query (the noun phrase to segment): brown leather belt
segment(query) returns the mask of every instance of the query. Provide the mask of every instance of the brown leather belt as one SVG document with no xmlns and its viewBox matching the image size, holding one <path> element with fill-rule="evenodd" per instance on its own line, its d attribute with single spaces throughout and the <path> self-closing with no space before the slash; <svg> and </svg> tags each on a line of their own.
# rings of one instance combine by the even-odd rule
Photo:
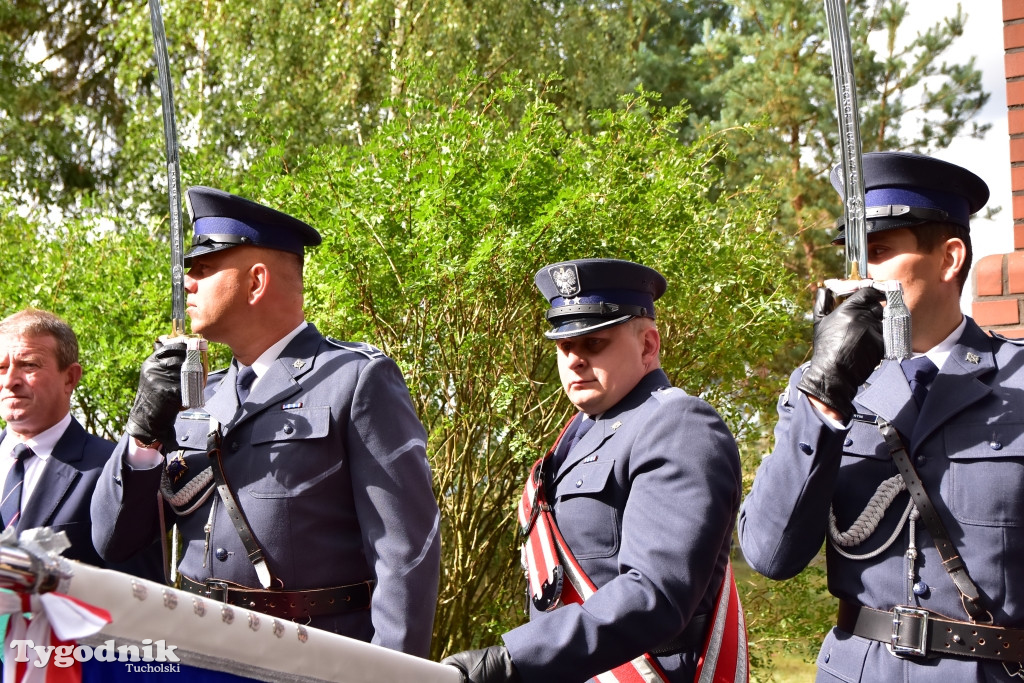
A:
<svg viewBox="0 0 1024 683">
<path fill-rule="evenodd" d="M 1024 662 L 1024 629 L 1010 628 L 952 620 L 936 613 L 914 607 L 898 606 L 891 611 L 881 611 L 840 600 L 837 627 L 847 633 L 885 643 L 894 654 L 925 657 L 949 655 L 996 660 L 1004 662 Z"/>
<path fill-rule="evenodd" d="M 343 586 L 306 590 L 269 590 L 248 588 L 235 583 L 217 579 L 210 579 L 205 582 L 199 582 L 180 574 L 180 588 L 190 593 L 273 616 L 291 620 L 300 620 L 314 617 L 340 614 L 369 609 L 374 582 L 368 581 Z"/>
</svg>

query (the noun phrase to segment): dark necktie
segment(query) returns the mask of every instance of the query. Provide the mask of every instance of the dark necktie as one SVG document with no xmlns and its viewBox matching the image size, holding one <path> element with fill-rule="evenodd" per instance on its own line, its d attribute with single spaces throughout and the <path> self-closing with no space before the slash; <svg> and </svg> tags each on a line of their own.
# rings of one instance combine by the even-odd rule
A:
<svg viewBox="0 0 1024 683">
<path fill-rule="evenodd" d="M 23 443 L 18 443 L 11 452 L 14 461 L 5 482 L 2 500 L 0 500 L 0 513 L 5 529 L 16 524 L 20 514 L 25 471 L 25 459 L 33 455 L 32 449 Z"/>
<path fill-rule="evenodd" d="M 553 457 L 552 469 L 552 473 L 557 472 L 572 450 L 583 436 L 594 424 L 594 420 L 589 418 L 585 415 L 581 415 L 580 419 L 576 421 L 559 444 Z"/>
<path fill-rule="evenodd" d="M 928 391 L 929 386 L 938 373 L 938 367 L 926 356 L 922 356 L 902 361 L 901 367 L 908 381 L 913 396 L 919 408 L 922 407 Z"/>
<path fill-rule="evenodd" d="M 590 429 L 595 424 L 594 420 L 584 415 L 581 418 L 577 424 L 576 430 L 572 437 L 566 450 L 566 455 L 568 455 L 582 438 Z"/>
<path fill-rule="evenodd" d="M 256 378 L 256 374 L 251 366 L 240 366 L 239 370 L 236 376 L 236 391 L 240 405 L 244 403 Z"/>
</svg>

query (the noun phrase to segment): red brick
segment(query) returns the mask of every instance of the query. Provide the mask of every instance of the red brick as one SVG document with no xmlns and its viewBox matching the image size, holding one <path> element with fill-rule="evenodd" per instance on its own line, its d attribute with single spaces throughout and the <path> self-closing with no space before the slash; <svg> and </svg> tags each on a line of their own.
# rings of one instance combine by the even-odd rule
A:
<svg viewBox="0 0 1024 683">
<path fill-rule="evenodd" d="M 1024 23 L 1008 23 L 1004 25 L 1004 43 L 1005 49 L 1011 49 L 1020 47 L 1024 47 Z"/>
<path fill-rule="evenodd" d="M 1024 18 L 1024 1 L 1020 0 L 1003 0 L 1002 6 L 1003 12 L 1003 17 L 1004 23 L 1016 19 L 1020 19 Z"/>
<path fill-rule="evenodd" d="M 1024 108 L 1009 108 L 1008 115 L 1008 132 L 1010 136 L 1018 135 L 1024 133 Z"/>
<path fill-rule="evenodd" d="M 1017 47 L 1018 51 L 1012 52 L 1008 51 L 1011 49 L 1008 45 L 1004 60 L 1006 78 L 1012 78 L 1024 76 L 1024 51 L 1019 51 L 1019 46 Z"/>
<path fill-rule="evenodd" d="M 1014 224 L 1014 249 L 1024 249 L 1024 224 Z"/>
<path fill-rule="evenodd" d="M 1012 198 L 1012 218 L 1016 220 L 1024 220 L 1024 194 L 1015 194 Z"/>
<path fill-rule="evenodd" d="M 1024 191 L 1024 165 L 1017 166 L 1011 166 L 1010 172 L 1011 174 L 1011 189 L 1013 192 Z"/>
<path fill-rule="evenodd" d="M 982 326 L 1015 325 L 1020 323 L 1018 299 L 975 301 L 972 306 L 973 316 L 976 322 Z"/>
<path fill-rule="evenodd" d="M 1008 294 L 1019 294 L 1024 293 L 1024 251 L 1016 251 L 1006 256 Z"/>
<path fill-rule="evenodd" d="M 976 264 L 974 269 L 975 275 L 975 288 L 974 292 L 976 297 L 998 296 L 1003 294 L 1003 254 L 993 254 L 981 258 Z"/>
<path fill-rule="evenodd" d="M 1015 105 L 1019 105 L 1024 104 L 1024 79 L 1017 79 L 1013 80 L 1007 80 L 1007 105 L 1011 107 Z"/>
</svg>

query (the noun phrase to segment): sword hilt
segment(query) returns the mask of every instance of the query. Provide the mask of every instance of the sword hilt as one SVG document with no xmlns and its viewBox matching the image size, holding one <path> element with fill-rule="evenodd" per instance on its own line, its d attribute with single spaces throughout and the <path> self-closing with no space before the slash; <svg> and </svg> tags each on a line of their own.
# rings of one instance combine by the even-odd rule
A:
<svg viewBox="0 0 1024 683">
<path fill-rule="evenodd" d="M 200 335 L 182 335 L 173 340 L 184 342 L 186 346 L 186 356 L 181 368 L 181 388 L 182 408 L 187 409 L 201 408 L 205 405 L 204 392 L 208 371 L 208 342 Z"/>
<path fill-rule="evenodd" d="M 883 309 L 882 328 L 883 326 L 884 358 L 900 361 L 912 356 L 912 331 L 911 314 L 904 300 L 901 282 L 894 280 L 874 280 L 866 278 L 858 280 L 844 280 L 834 279 L 826 280 L 824 286 L 835 296 L 821 299 L 822 303 L 816 304 L 815 319 L 825 316 L 840 302 L 859 289 L 870 286 L 886 294 L 886 305 Z M 829 306 L 828 310 L 817 310 L 820 305 Z"/>
</svg>

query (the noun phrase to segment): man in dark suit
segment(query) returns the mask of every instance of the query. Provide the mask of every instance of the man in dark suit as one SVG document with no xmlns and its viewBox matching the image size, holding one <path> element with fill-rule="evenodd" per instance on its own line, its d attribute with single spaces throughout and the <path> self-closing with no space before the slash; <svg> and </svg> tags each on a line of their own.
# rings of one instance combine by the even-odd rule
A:
<svg viewBox="0 0 1024 683">
<path fill-rule="evenodd" d="M 631 262 L 607 259 L 585 259 L 549 265 L 536 274 L 535 283 L 551 304 L 546 317 L 553 327 L 545 336 L 555 341 L 559 374 L 569 401 L 579 410 L 549 455 L 534 467 L 520 509 L 520 529 L 528 534 L 524 548 L 531 621 L 503 635 L 504 645 L 458 653 L 443 661 L 459 669 L 468 683 L 558 682 L 579 683 L 602 675 L 600 680 L 693 681 L 720 590 L 733 584 L 727 571 L 733 526 L 740 499 L 740 465 L 736 444 L 714 408 L 671 384 L 660 366 L 661 337 L 654 321 L 654 302 L 666 290 L 666 281 L 656 270 Z M 730 680 L 746 680 L 746 646 L 733 642 L 732 665 L 739 669 Z M 564 545 L 544 529 L 557 526 Z"/>
<path fill-rule="evenodd" d="M 70 399 L 82 376 L 77 338 L 70 326 L 52 313 L 30 308 L 16 313 L 0 321 L 0 415 L 7 423 L 0 437 L 0 480 L 5 482 L 3 499 L 0 503 L 4 528 L 13 527 L 18 531 L 44 526 L 66 533 L 71 544 L 63 556 L 100 566 L 104 564 L 92 545 L 89 510 L 90 502 L 97 479 L 113 447 L 112 443 L 87 433 L 70 412 Z"/>
<path fill-rule="evenodd" d="M 93 506 L 95 545 L 108 560 L 126 558 L 162 532 L 156 498 L 160 490 L 167 503 L 166 517 L 176 523 L 185 549 L 178 569 L 181 589 L 422 657 L 429 653 L 440 568 L 439 513 L 425 451 L 426 436 L 398 366 L 374 346 L 328 339 L 304 319 L 302 273 L 304 248 L 320 243 L 320 235 L 304 222 L 254 202 L 212 188 L 191 187 L 186 194 L 195 235 L 186 259 L 187 310 L 194 332 L 230 347 L 234 357 L 229 369 L 211 375 L 205 390 L 205 410 L 179 412 L 183 343 L 162 344 L 143 364 L 137 396 L 124 435 L 106 466 Z"/>
<path fill-rule="evenodd" d="M 817 681 L 1014 681 L 1024 659 L 1024 565 L 1019 561 L 1024 535 L 1024 350 L 1018 342 L 987 334 L 961 312 L 960 298 L 972 262 L 970 216 L 986 204 L 989 193 L 984 181 L 967 169 L 923 155 L 893 152 L 864 154 L 863 174 L 868 222 L 868 277 L 901 283 L 912 320 L 912 359 L 883 361 L 882 294 L 872 289 L 859 290 L 816 324 L 812 361 L 795 370 L 779 401 L 775 448 L 760 466 L 739 518 L 740 544 L 750 566 L 772 579 L 786 579 L 802 571 L 825 545 L 829 591 L 840 600 L 836 627 L 826 636 L 817 661 Z M 843 195 L 837 167 L 832 181 Z"/>
</svg>

